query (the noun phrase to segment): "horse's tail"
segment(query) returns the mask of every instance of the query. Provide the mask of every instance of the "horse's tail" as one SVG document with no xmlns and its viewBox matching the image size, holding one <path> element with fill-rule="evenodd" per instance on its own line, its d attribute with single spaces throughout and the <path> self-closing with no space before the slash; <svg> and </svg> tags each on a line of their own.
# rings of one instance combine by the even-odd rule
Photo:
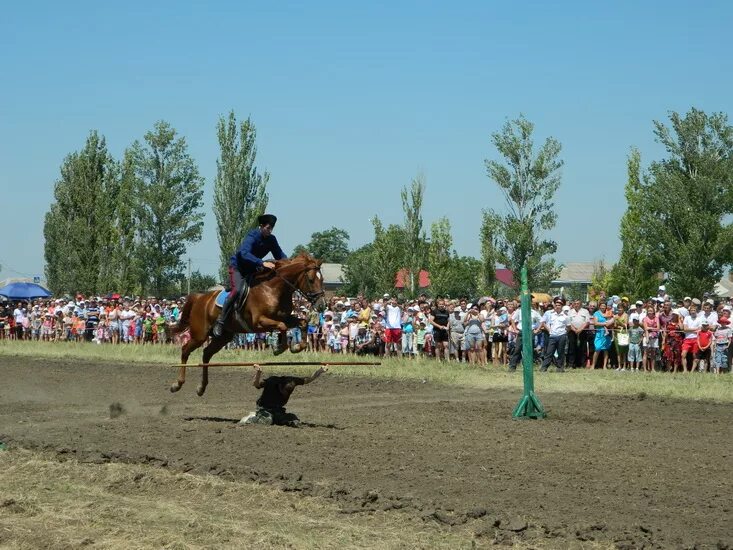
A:
<svg viewBox="0 0 733 550">
<path fill-rule="evenodd" d="M 177 324 L 173 325 L 171 329 L 173 334 L 176 335 L 181 333 L 185 331 L 189 326 L 190 316 L 197 294 L 192 294 L 188 295 L 185 303 L 179 320 Z"/>
</svg>

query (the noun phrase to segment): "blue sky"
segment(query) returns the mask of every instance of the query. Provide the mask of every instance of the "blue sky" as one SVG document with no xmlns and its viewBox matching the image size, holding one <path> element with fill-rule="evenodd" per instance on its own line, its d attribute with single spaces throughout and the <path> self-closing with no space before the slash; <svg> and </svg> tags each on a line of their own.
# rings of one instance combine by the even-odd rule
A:
<svg viewBox="0 0 733 550">
<path fill-rule="evenodd" d="M 5 5 L 0 25 L 0 184 L 4 215 L 0 277 L 43 274 L 43 221 L 64 156 L 82 147 L 91 128 L 103 133 L 115 158 L 161 119 L 169 121 L 186 140 L 204 178 L 206 219 L 203 240 L 188 250 L 195 269 L 215 273 L 219 253 L 211 207 L 218 149 L 215 128 L 218 117 L 233 109 L 239 118 L 252 117 L 258 129 L 258 168 L 270 171 L 270 210 L 280 217 L 276 233 L 287 253 L 313 233 L 335 225 L 349 231 L 353 249 L 371 240 L 370 218 L 377 213 L 387 224 L 403 221 L 399 191 L 419 172 L 426 177 L 425 226 L 441 216 L 450 218 L 457 253 L 478 256 L 482 208 L 504 209 L 501 195 L 485 174 L 484 159 L 496 157 L 489 135 L 521 113 L 536 124 L 536 143 L 551 134 L 563 143 L 563 182 L 557 196 L 558 225 L 550 234 L 559 244 L 558 261 L 616 260 L 619 252 L 618 222 L 625 208 L 623 190 L 629 146 L 639 146 L 645 163 L 664 154 L 652 137 L 652 120 L 665 120 L 669 110 L 685 112 L 691 107 L 730 113 L 733 99 L 729 32 L 733 18 L 733 4 L 726 2 L 523 2 L 297 2 L 125 2 L 28 2 Z"/>
</svg>

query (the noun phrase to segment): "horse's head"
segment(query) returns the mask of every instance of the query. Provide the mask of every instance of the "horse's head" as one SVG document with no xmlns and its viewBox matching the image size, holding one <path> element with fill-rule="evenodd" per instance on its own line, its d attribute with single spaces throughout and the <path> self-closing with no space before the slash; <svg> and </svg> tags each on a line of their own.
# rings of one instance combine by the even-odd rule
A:
<svg viewBox="0 0 733 550">
<path fill-rule="evenodd" d="M 305 252 L 300 255 L 295 257 L 290 263 L 293 270 L 294 280 L 293 282 L 296 287 L 313 305 L 319 311 L 325 311 L 327 304 L 325 297 L 323 277 L 321 271 L 322 260 L 316 259 Z"/>
</svg>

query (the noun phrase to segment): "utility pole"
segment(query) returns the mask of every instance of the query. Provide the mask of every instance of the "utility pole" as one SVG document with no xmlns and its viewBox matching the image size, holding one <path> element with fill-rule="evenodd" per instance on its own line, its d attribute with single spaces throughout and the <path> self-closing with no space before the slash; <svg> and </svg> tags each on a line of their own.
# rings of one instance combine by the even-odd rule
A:
<svg viewBox="0 0 733 550">
<path fill-rule="evenodd" d="M 191 260 L 192 259 L 188 258 L 188 265 L 187 286 L 187 294 L 188 296 L 191 292 Z"/>
</svg>

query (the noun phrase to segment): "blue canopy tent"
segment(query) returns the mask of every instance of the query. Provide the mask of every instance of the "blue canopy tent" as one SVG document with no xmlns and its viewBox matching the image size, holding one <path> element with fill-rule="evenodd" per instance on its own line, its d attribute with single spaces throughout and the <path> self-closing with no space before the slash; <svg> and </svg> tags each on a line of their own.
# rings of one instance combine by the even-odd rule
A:
<svg viewBox="0 0 733 550">
<path fill-rule="evenodd" d="M 0 294 L 11 300 L 28 300 L 38 298 L 43 298 L 51 296 L 50 292 L 39 284 L 24 282 L 14 282 L 0 288 Z"/>
</svg>

